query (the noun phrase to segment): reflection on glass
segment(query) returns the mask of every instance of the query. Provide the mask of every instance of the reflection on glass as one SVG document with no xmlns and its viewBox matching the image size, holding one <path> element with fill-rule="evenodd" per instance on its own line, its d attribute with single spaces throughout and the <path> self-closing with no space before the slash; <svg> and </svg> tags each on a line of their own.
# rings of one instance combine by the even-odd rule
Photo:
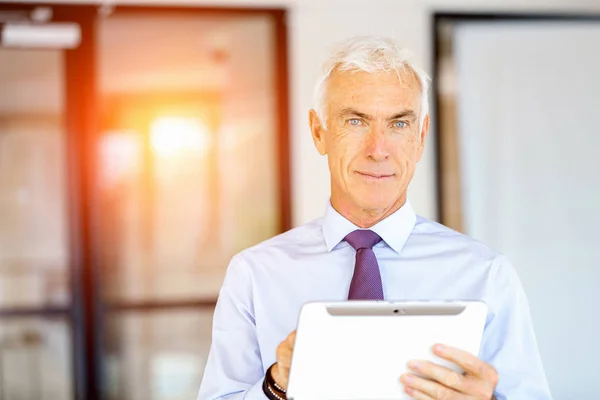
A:
<svg viewBox="0 0 600 400">
<path fill-rule="evenodd" d="M 181 157 L 181 153 L 188 151 L 206 153 L 210 151 L 212 137 L 205 127 L 197 119 L 176 117 L 160 117 L 151 122 L 150 133 L 152 149 L 154 156 L 168 158 L 177 158 Z"/>
<path fill-rule="evenodd" d="M 0 325 L 0 398 L 9 400 L 13 399 L 34 400 L 69 400 L 73 399 L 72 390 L 73 385 L 72 378 L 70 332 L 68 324 L 64 320 L 52 319 L 23 318 L 19 319 L 4 320 Z"/>
<path fill-rule="evenodd" d="M 212 311 L 195 311 L 169 311 L 135 314 L 130 313 L 114 314 L 107 318 L 105 370 L 107 374 L 108 398 L 112 400 L 122 399 L 133 400 L 187 400 L 196 398 L 210 347 Z"/>
<path fill-rule="evenodd" d="M 47 305 L 64 305 L 69 302 L 67 275 L 68 255 L 65 143 L 65 136 L 62 118 L 64 101 L 63 90 L 62 56 L 60 51 L 40 50 L 14 50 L 0 49 L 0 307 L 33 307 Z"/>
<path fill-rule="evenodd" d="M 280 217 L 277 175 L 275 90 L 273 20 L 266 15 L 228 17 L 175 14 L 162 15 L 141 13 L 134 16 L 121 16 L 117 13 L 100 22 L 100 86 L 102 114 L 100 150 L 101 239 L 105 297 L 110 299 L 155 301 L 196 298 L 215 298 L 229 260 L 236 253 L 278 233 Z"/>
</svg>

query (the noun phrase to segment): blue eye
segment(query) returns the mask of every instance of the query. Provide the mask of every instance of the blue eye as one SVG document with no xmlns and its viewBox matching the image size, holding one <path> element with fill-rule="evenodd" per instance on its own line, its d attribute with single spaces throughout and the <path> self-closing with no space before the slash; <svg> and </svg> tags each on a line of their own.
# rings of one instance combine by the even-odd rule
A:
<svg viewBox="0 0 600 400">
<path fill-rule="evenodd" d="M 402 121 L 398 121 L 394 122 L 394 127 L 397 128 L 405 128 L 407 126 L 406 122 Z"/>
<path fill-rule="evenodd" d="M 356 126 L 360 125 L 361 121 L 358 119 L 355 118 L 353 119 L 348 120 L 348 123 L 351 125 Z"/>
</svg>

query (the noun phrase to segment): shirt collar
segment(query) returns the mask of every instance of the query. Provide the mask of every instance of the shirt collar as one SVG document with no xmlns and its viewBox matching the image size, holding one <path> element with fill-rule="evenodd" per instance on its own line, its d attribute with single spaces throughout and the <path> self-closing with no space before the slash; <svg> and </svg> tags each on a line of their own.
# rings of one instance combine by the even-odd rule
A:
<svg viewBox="0 0 600 400">
<path fill-rule="evenodd" d="M 416 222 L 416 215 L 408 199 L 405 204 L 399 209 L 369 229 L 378 234 L 389 247 L 393 249 L 396 253 L 400 253 L 410 234 Z M 327 249 L 329 251 L 333 250 L 348 234 L 360 228 L 355 225 L 336 211 L 328 200 L 322 226 Z"/>
</svg>

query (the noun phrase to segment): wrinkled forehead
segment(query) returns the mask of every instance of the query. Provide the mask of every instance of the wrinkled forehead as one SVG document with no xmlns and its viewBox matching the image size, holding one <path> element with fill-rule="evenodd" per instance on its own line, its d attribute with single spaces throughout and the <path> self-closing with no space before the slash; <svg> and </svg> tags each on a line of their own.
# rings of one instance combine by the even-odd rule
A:
<svg viewBox="0 0 600 400">
<path fill-rule="evenodd" d="M 411 109 L 418 115 L 420 111 L 422 89 L 421 84 L 416 74 L 409 68 L 405 68 L 397 72 L 395 70 L 383 72 L 368 72 L 355 70 L 345 71 L 334 70 L 330 75 L 327 83 L 325 101 L 325 106 L 329 112 L 335 113 L 339 109 L 354 108 L 366 113 L 381 113 L 390 112 L 395 113 L 400 110 Z"/>
</svg>

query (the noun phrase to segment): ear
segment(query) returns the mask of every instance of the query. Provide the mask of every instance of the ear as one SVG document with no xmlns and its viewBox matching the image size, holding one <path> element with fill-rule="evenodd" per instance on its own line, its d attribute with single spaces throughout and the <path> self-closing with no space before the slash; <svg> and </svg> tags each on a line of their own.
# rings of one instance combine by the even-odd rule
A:
<svg viewBox="0 0 600 400">
<path fill-rule="evenodd" d="M 420 161 L 424 150 L 425 140 L 427 137 L 429 131 L 430 123 L 430 116 L 431 115 L 427 114 L 424 119 L 423 122 L 421 129 L 420 136 L 420 141 L 418 151 L 417 161 Z"/>
<path fill-rule="evenodd" d="M 319 117 L 314 109 L 309 110 L 309 124 L 311 131 L 314 144 L 318 151 L 322 155 L 327 155 L 325 136 L 327 132 L 324 128 Z"/>
</svg>

